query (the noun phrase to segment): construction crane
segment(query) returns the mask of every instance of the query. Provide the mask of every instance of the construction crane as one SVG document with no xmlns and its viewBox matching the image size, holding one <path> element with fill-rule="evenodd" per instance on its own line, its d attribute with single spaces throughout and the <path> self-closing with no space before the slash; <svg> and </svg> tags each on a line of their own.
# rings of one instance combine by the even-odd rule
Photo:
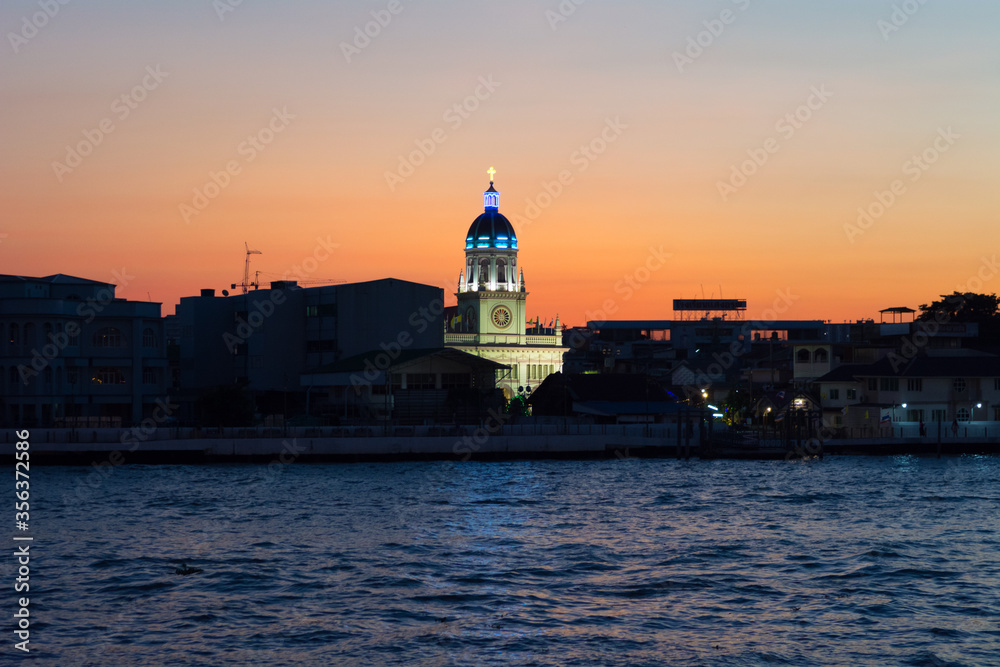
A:
<svg viewBox="0 0 1000 667">
<path fill-rule="evenodd" d="M 258 250 L 253 250 L 249 249 L 248 243 L 245 242 L 246 255 L 243 279 L 242 284 L 232 284 L 230 289 L 242 288 L 242 294 L 248 294 L 248 287 L 252 287 L 256 290 L 259 286 L 259 277 L 255 278 L 254 282 L 250 282 L 249 272 L 250 260 L 250 256 L 254 254 L 262 254 L 262 252 Z"/>
</svg>

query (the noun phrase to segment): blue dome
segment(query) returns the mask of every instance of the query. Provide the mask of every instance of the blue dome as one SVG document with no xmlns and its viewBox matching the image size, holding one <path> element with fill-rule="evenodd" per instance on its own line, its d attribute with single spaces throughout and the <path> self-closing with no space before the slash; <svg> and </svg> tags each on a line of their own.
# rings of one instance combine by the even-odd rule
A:
<svg viewBox="0 0 1000 667">
<path fill-rule="evenodd" d="M 486 211 L 475 219 L 468 232 L 466 242 L 466 249 L 510 249 L 517 250 L 517 241 L 515 233 L 511 224 L 507 218 L 494 209 Z"/>
</svg>

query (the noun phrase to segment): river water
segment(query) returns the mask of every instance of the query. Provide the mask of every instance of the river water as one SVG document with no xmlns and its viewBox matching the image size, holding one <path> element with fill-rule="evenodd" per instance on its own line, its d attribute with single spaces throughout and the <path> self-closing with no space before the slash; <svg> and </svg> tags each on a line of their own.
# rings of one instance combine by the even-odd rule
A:
<svg viewBox="0 0 1000 667">
<path fill-rule="evenodd" d="M 62 665 L 508 665 L 1000 665 L 1000 458 L 968 456 L 944 459 L 829 457 L 821 461 L 709 461 L 643 460 L 176 466 L 119 466 L 98 474 L 81 467 L 36 468 L 32 472 L 31 662 Z M 204 571 L 185 576 L 174 573 L 181 562 Z M 3 563 L 5 581 L 14 580 L 16 564 Z"/>
</svg>

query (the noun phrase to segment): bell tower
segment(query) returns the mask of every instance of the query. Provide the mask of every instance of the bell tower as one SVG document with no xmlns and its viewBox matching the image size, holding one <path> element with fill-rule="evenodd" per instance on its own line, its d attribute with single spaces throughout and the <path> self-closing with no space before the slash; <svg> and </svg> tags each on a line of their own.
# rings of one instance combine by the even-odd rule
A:
<svg viewBox="0 0 1000 667">
<path fill-rule="evenodd" d="M 500 192 L 495 189 L 493 178 L 495 171 L 492 167 L 487 172 L 490 176 L 489 188 L 483 193 L 484 212 L 475 219 L 470 227 L 465 240 L 465 266 L 460 276 L 458 294 L 458 311 L 461 321 L 455 328 L 455 332 L 521 337 L 525 335 L 525 300 L 527 296 L 517 262 L 517 237 L 509 220 L 499 212 Z"/>
<path fill-rule="evenodd" d="M 563 354 L 569 349 L 562 346 L 562 327 L 558 317 L 547 326 L 537 320 L 529 329 L 526 325 L 526 292 L 522 268 L 518 266 L 518 240 L 510 221 L 499 212 L 500 194 L 494 187 L 495 170 L 491 166 L 489 187 L 483 194 L 484 211 L 471 224 L 465 240 L 465 265 L 460 273 L 457 295 L 457 313 L 446 322 L 445 346 L 497 362 L 503 366 L 496 371 L 496 385 L 508 400 L 537 386 L 548 376 L 563 369 Z"/>
</svg>

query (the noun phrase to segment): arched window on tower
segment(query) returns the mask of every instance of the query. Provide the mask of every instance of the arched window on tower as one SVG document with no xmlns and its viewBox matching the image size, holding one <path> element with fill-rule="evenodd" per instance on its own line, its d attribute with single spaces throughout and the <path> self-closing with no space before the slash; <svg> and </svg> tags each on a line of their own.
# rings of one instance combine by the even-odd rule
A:
<svg viewBox="0 0 1000 667">
<path fill-rule="evenodd" d="M 503 287 L 507 281 L 506 272 L 506 263 L 504 259 L 497 259 L 497 283 Z"/>
<path fill-rule="evenodd" d="M 482 259 L 479 264 L 479 285 L 486 285 L 489 280 L 490 268 L 489 259 Z"/>
<path fill-rule="evenodd" d="M 828 354 L 826 350 L 822 348 L 818 348 L 814 353 L 813 359 L 815 363 L 826 363 L 828 360 Z"/>
<path fill-rule="evenodd" d="M 799 363 L 809 363 L 810 359 L 810 354 L 809 350 L 805 349 L 800 349 L 796 354 L 796 361 Z"/>
</svg>

